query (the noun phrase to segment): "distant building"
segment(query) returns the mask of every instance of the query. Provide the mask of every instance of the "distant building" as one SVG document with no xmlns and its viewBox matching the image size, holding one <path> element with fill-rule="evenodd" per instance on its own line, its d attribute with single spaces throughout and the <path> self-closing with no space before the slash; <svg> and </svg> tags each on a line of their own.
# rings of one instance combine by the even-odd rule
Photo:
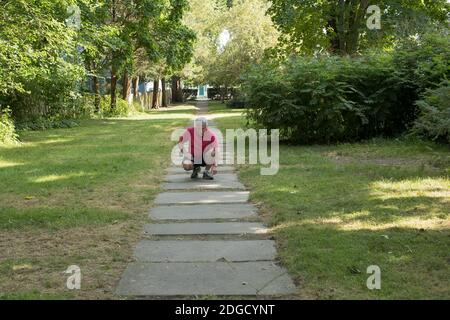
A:
<svg viewBox="0 0 450 320">
<path fill-rule="evenodd" d="M 208 85 L 198 85 L 198 88 L 197 99 L 208 99 Z"/>
</svg>

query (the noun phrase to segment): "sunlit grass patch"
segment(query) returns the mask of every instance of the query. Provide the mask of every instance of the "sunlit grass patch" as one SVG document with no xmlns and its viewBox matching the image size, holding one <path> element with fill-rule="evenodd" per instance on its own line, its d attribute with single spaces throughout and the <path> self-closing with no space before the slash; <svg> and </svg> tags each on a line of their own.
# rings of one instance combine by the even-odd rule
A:
<svg viewBox="0 0 450 320">
<path fill-rule="evenodd" d="M 144 112 L 138 112 L 126 117 L 117 117 L 111 119 L 132 120 L 169 120 L 190 119 L 194 118 L 198 108 L 193 104 L 179 104 L 177 105 L 170 106 L 166 108 L 151 109 Z"/>
<path fill-rule="evenodd" d="M 45 208 L 35 208 L 22 210 L 11 208 L 0 208 L 0 229 L 13 229 L 42 228 L 56 230 L 56 229 L 65 228 L 77 227 L 85 225 L 95 225 L 112 223 L 129 218 L 131 217 L 125 212 L 106 210 L 83 208 Z"/>
<path fill-rule="evenodd" d="M 133 248 L 138 240 L 155 196 L 159 193 L 164 169 L 170 165 L 170 151 L 176 143 L 169 140 L 173 129 L 185 127 L 195 111 L 191 105 L 162 112 L 151 112 L 126 118 L 81 120 L 78 127 L 67 129 L 54 129 L 43 131 L 20 131 L 21 145 L 0 147 L 0 299 L 91 298 L 113 298 L 116 283 L 132 254 Z M 67 295 L 64 271 L 72 264 L 81 265 L 83 276 L 82 289 Z"/>
<path fill-rule="evenodd" d="M 380 199 L 385 200 L 396 198 L 423 197 L 436 198 L 442 198 L 442 201 L 446 202 L 450 201 L 450 178 L 417 178 L 415 179 L 409 179 L 397 181 L 383 180 L 375 182 L 371 184 L 372 195 Z"/>
<path fill-rule="evenodd" d="M 15 162 L 2 160 L 0 157 L 0 169 L 5 168 L 14 167 L 24 165 L 24 163 Z"/>
<path fill-rule="evenodd" d="M 37 183 L 41 183 L 57 181 L 69 179 L 76 177 L 84 177 L 89 176 L 89 175 L 83 172 L 78 172 L 80 173 L 72 173 L 60 175 L 54 174 L 47 175 L 32 179 L 33 182 Z"/>
<path fill-rule="evenodd" d="M 250 200 L 259 205 L 263 216 L 278 240 L 280 258 L 295 278 L 299 287 L 299 294 L 309 298 L 334 299 L 396 299 L 450 299 L 450 269 L 448 263 L 450 248 L 450 194 L 449 161 L 450 152 L 447 148 L 431 143 L 405 139 L 391 140 L 375 139 L 367 142 L 329 146 L 280 146 L 280 170 L 275 176 L 260 176 L 260 165 L 245 165 L 239 167 L 239 176 L 251 191 Z M 382 272 L 382 289 L 370 291 L 366 286 L 367 275 L 366 270 L 369 265 L 378 265 Z M 216 119 L 221 129 L 246 127 L 246 119 L 242 117 Z"/>
</svg>

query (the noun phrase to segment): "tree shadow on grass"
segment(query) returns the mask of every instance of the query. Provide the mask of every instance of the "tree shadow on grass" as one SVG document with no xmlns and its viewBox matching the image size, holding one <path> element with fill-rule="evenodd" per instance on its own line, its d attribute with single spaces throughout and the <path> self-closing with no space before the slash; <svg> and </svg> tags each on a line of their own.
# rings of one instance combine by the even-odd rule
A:
<svg viewBox="0 0 450 320">
<path fill-rule="evenodd" d="M 281 225 L 276 232 L 282 246 L 280 257 L 299 284 L 299 290 L 306 292 L 314 298 L 325 299 L 446 299 L 450 298 L 449 266 L 449 238 L 450 234 L 448 230 L 425 230 L 406 228 L 389 228 L 381 230 L 342 230 L 338 225 L 312 223 L 299 225 Z M 369 290 L 366 285 L 368 277 L 367 268 L 373 265 L 379 266 L 381 270 L 381 290 Z"/>
<path fill-rule="evenodd" d="M 448 188 L 449 183 L 446 175 L 435 171 L 429 171 L 414 167 L 394 169 L 383 166 L 342 164 L 337 166 L 324 159 L 317 159 L 309 155 L 297 164 L 282 164 L 279 173 L 274 176 L 259 176 L 259 167 L 246 166 L 241 171 L 241 175 L 250 187 L 255 186 L 252 196 L 256 201 L 262 200 L 279 214 L 273 217 L 274 224 L 288 220 L 307 219 L 324 219 L 336 217 L 349 220 L 377 223 L 393 222 L 406 218 L 430 219 L 449 215 L 450 192 Z"/>
<path fill-rule="evenodd" d="M 241 177 L 252 190 L 251 199 L 255 202 L 264 202 L 263 213 L 272 224 L 273 230 L 280 242 L 280 257 L 298 281 L 301 290 L 317 298 L 410 298 L 426 299 L 431 298 L 446 299 L 450 298 L 449 269 L 450 230 L 449 219 L 450 209 L 449 180 L 445 173 L 414 166 L 406 166 L 399 168 L 356 163 L 335 164 L 314 151 L 301 153 L 297 149 L 284 153 L 279 173 L 274 176 L 259 176 L 259 167 L 248 166 L 241 168 Z M 379 265 L 382 271 L 382 290 L 367 290 L 366 280 L 370 275 L 365 272 L 369 265 Z"/>
<path fill-rule="evenodd" d="M 102 209 L 102 199 L 106 207 L 114 207 L 114 210 L 131 210 L 133 201 L 140 202 L 136 206 L 142 205 L 155 195 L 158 189 L 163 169 L 170 164 L 170 152 L 174 143 L 170 142 L 170 133 L 175 127 L 185 124 L 184 120 L 179 121 L 157 120 L 148 121 L 116 120 L 105 120 L 89 121 L 84 125 L 76 128 L 24 133 L 24 143 L 16 147 L 0 148 L 0 201 L 4 214 L 6 209 L 11 217 L 25 213 L 21 216 L 27 216 L 37 209 L 41 214 L 47 208 L 50 216 L 53 209 L 57 211 L 66 211 L 74 208 L 83 209 L 87 208 Z M 145 177 L 149 177 L 143 188 L 139 181 Z M 82 215 L 75 215 L 82 220 Z M 140 184 L 139 188 L 134 185 Z"/>
</svg>

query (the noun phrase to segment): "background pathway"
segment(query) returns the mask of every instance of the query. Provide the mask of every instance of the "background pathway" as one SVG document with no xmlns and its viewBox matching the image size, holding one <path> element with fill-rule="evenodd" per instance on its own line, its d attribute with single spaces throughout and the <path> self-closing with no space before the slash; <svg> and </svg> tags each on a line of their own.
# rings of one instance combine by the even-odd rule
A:
<svg viewBox="0 0 450 320">
<path fill-rule="evenodd" d="M 134 253 L 135 262 L 131 263 L 124 272 L 117 289 L 118 295 L 134 297 L 169 296 L 226 296 L 230 295 L 275 296 L 294 294 L 296 289 L 286 270 L 275 261 L 276 255 L 275 242 L 269 239 L 268 229 L 258 220 L 257 208 L 248 202 L 249 193 L 239 181 L 233 167 L 229 166 L 219 167 L 219 172 L 214 181 L 205 181 L 200 178 L 194 181 L 190 179 L 190 174 L 185 172 L 181 168 L 173 166 L 169 169 L 163 187 L 166 191 L 157 196 L 155 206 L 150 213 L 150 218 L 155 222 L 144 226 L 145 238 L 138 245 Z M 198 102 L 199 115 L 207 115 L 207 102 Z M 224 151 L 224 158 L 229 155 Z"/>
</svg>

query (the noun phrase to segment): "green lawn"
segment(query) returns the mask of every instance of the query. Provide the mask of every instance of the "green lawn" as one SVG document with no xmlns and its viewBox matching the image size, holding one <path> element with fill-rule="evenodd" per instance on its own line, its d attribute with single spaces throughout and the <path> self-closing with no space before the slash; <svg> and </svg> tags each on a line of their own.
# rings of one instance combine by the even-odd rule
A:
<svg viewBox="0 0 450 320">
<path fill-rule="evenodd" d="M 259 205 L 266 222 L 272 227 L 278 243 L 280 258 L 298 284 L 300 297 L 327 299 L 450 299 L 450 149 L 434 144 L 408 140 L 379 140 L 361 143 L 326 146 L 297 146 L 281 145 L 280 150 L 280 170 L 276 176 L 260 176 L 259 166 L 240 166 L 239 176 L 251 191 L 251 201 Z M 381 269 L 381 290 L 368 290 L 366 286 L 367 268 L 371 265 L 378 265 Z M 237 113 L 235 117 L 229 115 L 215 120 L 222 129 L 244 127 L 247 121 Z M 214 113 L 228 113 L 215 103 Z"/>
<path fill-rule="evenodd" d="M 404 140 L 376 140 L 364 143 L 329 146 L 280 146 L 280 172 L 274 176 L 260 176 L 258 166 L 240 166 L 240 177 L 251 191 L 251 200 L 259 206 L 265 220 L 273 229 L 279 248 L 280 258 L 296 280 L 301 298 L 428 298 L 449 299 L 450 205 L 450 150 L 435 144 Z M 194 113 L 194 107 L 186 105 L 120 119 L 83 121 L 77 128 L 20 133 L 23 142 L 20 146 L 0 147 L 0 295 L 2 299 L 114 298 L 114 289 L 141 235 L 143 223 L 162 182 L 163 168 L 169 166 L 170 151 L 174 144 L 169 138 L 173 128 L 185 126 Z M 245 127 L 246 122 L 239 110 L 225 109 L 222 104 L 213 102 L 210 109 L 221 128 Z M 67 276 L 62 273 L 72 264 L 80 265 L 82 272 L 82 291 L 68 291 L 65 285 Z M 366 267 L 377 264 L 382 270 L 382 288 L 378 292 L 366 289 Z"/>
<path fill-rule="evenodd" d="M 0 298 L 8 299 L 21 298 L 37 299 L 54 298 L 112 298 L 116 284 L 141 234 L 141 229 L 161 183 L 165 168 L 169 166 L 170 152 L 175 143 L 170 141 L 170 133 L 177 127 L 184 127 L 195 111 L 193 106 L 186 105 L 173 108 L 159 110 L 122 119 L 92 120 L 82 121 L 79 127 L 35 132 L 21 132 L 22 144 L 18 146 L 0 147 L 0 264 Z M 67 276 L 62 273 L 72 264 L 79 265 L 83 274 L 82 291 L 68 291 L 65 284 Z"/>
</svg>

